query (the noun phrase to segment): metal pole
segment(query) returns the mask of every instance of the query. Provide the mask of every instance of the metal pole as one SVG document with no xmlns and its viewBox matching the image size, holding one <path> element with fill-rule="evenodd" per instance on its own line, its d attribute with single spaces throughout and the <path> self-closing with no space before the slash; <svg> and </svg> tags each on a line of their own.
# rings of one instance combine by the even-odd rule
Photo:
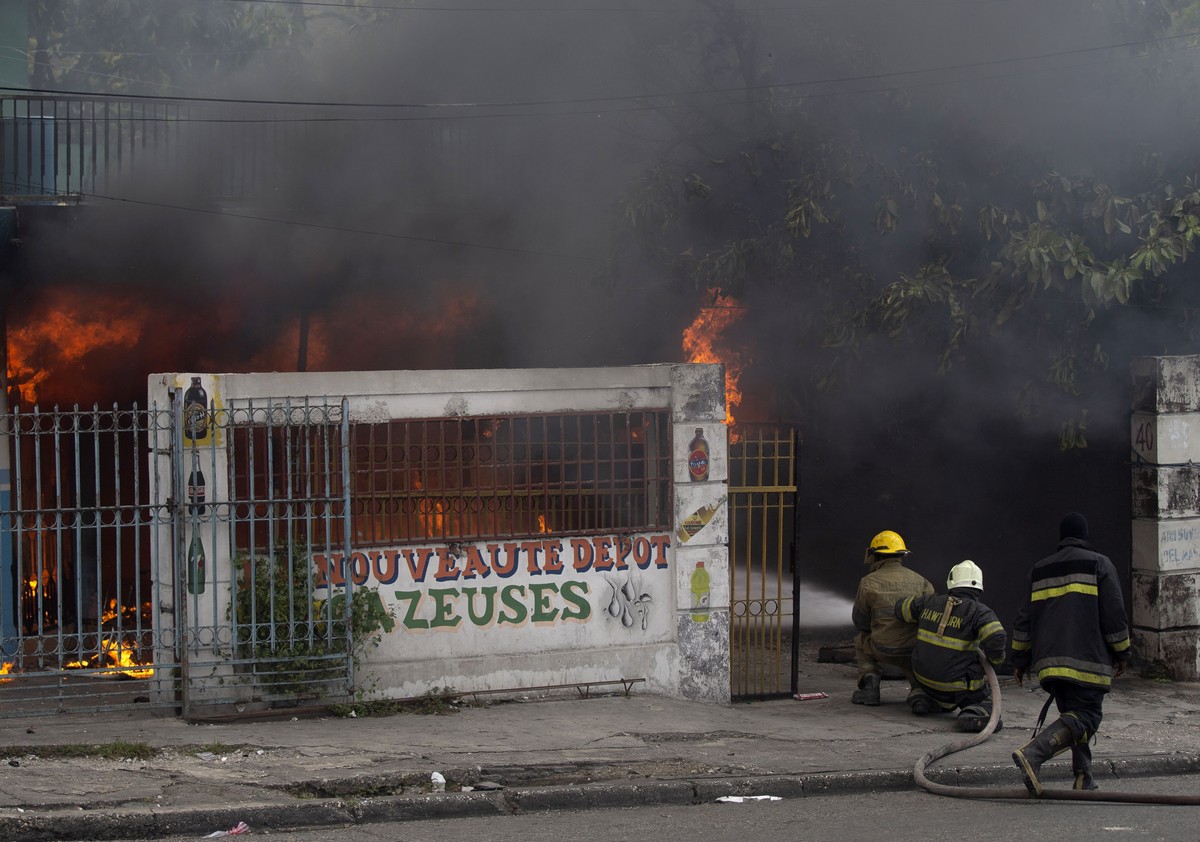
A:
<svg viewBox="0 0 1200 842">
<path fill-rule="evenodd" d="M 793 495 L 793 525 L 790 558 L 790 564 L 792 575 L 792 624 L 791 647 L 791 693 L 794 697 L 799 692 L 798 679 L 798 671 L 800 640 L 800 610 L 801 580 L 798 561 L 800 538 L 800 472 L 799 468 L 801 441 L 800 431 L 793 429 L 790 485 L 794 488 Z"/>
<path fill-rule="evenodd" d="M 171 524 L 174 581 L 176 629 L 175 642 L 177 647 L 180 676 L 180 701 L 182 717 L 187 718 L 191 715 L 189 654 L 190 642 L 186 547 L 182 513 L 184 507 L 179 503 L 184 492 L 181 476 L 183 472 L 183 434 L 186 412 L 183 399 L 183 389 L 177 387 L 171 390 L 171 408 L 170 461 L 171 479 L 169 505 Z"/>
<path fill-rule="evenodd" d="M 7 396 L 7 320 L 10 272 L 0 274 L 3 279 L 3 286 L 0 290 L 0 656 L 12 656 L 17 648 L 17 626 L 15 620 L 16 602 L 15 598 L 18 581 L 13 565 L 10 454 L 10 426 Z M 0 209 L 0 238 L 7 242 L 15 238 L 17 226 L 17 214 L 15 208 Z M 15 256 L 10 258 L 15 264 Z"/>
<path fill-rule="evenodd" d="M 341 454 L 342 512 L 343 558 L 349 560 L 351 556 L 351 530 L 353 522 L 350 497 L 351 487 L 350 460 L 351 454 L 348 398 L 343 396 L 341 402 L 340 432 L 341 436 Z M 345 575 L 345 598 L 343 606 L 348 661 L 349 691 L 353 694 L 355 681 L 353 644 L 351 606 L 353 595 L 353 576 Z M 329 593 L 332 595 L 332 584 Z"/>
</svg>

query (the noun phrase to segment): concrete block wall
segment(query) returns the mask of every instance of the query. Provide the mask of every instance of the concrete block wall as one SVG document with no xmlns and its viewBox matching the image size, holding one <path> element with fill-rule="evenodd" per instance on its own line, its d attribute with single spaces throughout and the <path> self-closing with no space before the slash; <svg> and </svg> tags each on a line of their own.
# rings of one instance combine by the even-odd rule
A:
<svg viewBox="0 0 1200 842">
<path fill-rule="evenodd" d="M 532 571 L 523 564 L 502 585 L 532 592 L 546 582 L 572 588 L 572 611 L 509 623 L 476 624 L 467 617 L 450 628 L 433 628 L 426 615 L 434 598 L 468 616 L 460 584 L 422 572 L 419 578 L 406 565 L 379 590 L 386 606 L 396 608 L 397 627 L 363 657 L 355 688 L 366 694 L 397 698 L 419 696 L 436 686 L 450 686 L 461 692 L 502 692 L 641 678 L 647 691 L 705 702 L 730 702 L 728 466 L 724 367 L 711 364 L 662 364 L 614 368 L 467 371 L 205 374 L 202 380 L 215 406 L 235 413 L 248 407 L 296 405 L 313 396 L 344 396 L 351 423 L 480 415 L 621 411 L 669 411 L 673 518 L 661 533 L 604 536 L 549 533 L 539 540 L 561 549 L 564 564 Z M 216 627 L 226 615 L 233 574 L 227 527 L 209 546 L 210 586 L 192 614 L 213 624 L 209 639 L 229 633 Z M 452 548 L 430 538 L 414 545 L 351 547 L 346 558 L 366 560 L 366 552 L 438 552 L 438 558 L 490 558 L 487 542 L 455 542 Z M 187 386 L 191 373 L 151 375 L 147 394 L 161 400 L 167 389 Z M 161 529 L 158 581 L 170 582 L 174 576 L 172 537 Z M 612 561 L 622 539 L 654 547 L 653 559 Z M 612 613 L 627 584 L 637 589 L 638 623 Z M 707 443 L 706 470 L 692 472 L 690 444 L 700 428 Z M 170 454 L 165 449 L 151 458 L 162 494 L 169 493 Z M 572 553 L 590 543 L 608 563 L 576 565 Z M 210 502 L 229 493 L 217 479 L 228 472 L 223 463 L 210 480 Z M 701 563 L 708 576 L 707 591 L 698 591 L 692 579 Z M 476 590 L 497 585 L 497 575 L 468 581 Z M 169 623 L 174 607 L 165 604 L 161 622 Z M 366 580 L 366 586 L 383 585 L 383 578 Z M 214 685 L 213 695 L 229 692 Z"/>
<path fill-rule="evenodd" d="M 730 585 L 728 551 L 729 537 L 727 489 L 728 463 L 724 366 L 676 366 L 672 372 L 672 398 L 675 547 L 676 626 L 679 656 L 681 662 L 679 696 L 698 700 L 727 703 L 730 699 Z M 706 476 L 700 480 L 689 470 L 690 444 L 699 428 L 710 449 Z M 707 506 L 716 506 L 716 512 L 703 527 L 690 536 L 684 526 L 687 519 Z M 693 577 L 701 563 L 709 579 L 708 604 L 702 605 L 692 587 Z"/>
<path fill-rule="evenodd" d="M 1200 679 L 1200 356 L 1138 357 L 1132 364 L 1133 398 L 1131 421 L 1132 469 L 1132 632 L 1135 663 L 1161 665 L 1175 681 Z"/>
</svg>

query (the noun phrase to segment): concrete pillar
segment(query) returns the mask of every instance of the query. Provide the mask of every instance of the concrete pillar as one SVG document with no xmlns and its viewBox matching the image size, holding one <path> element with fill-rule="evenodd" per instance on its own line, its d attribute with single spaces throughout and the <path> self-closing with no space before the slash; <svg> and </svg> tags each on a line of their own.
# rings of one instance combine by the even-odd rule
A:
<svg viewBox="0 0 1200 842">
<path fill-rule="evenodd" d="M 730 606 L 727 433 L 724 365 L 681 365 L 672 368 L 673 475 L 674 485 L 674 553 L 676 592 L 676 622 L 679 653 L 679 693 L 684 698 L 710 702 L 730 702 Z M 697 455 L 692 445 L 699 429 L 707 449 L 706 456 Z"/>
<path fill-rule="evenodd" d="M 1133 658 L 1144 665 L 1158 664 L 1175 680 L 1193 681 L 1200 678 L 1200 356 L 1138 357 L 1132 363 L 1133 399 L 1131 422 L 1132 468 L 1132 616 Z"/>
</svg>

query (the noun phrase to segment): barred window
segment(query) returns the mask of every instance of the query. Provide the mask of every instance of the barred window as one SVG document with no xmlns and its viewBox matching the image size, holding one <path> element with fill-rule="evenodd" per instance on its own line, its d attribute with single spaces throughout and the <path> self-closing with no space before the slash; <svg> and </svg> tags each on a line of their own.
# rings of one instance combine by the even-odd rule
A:
<svg viewBox="0 0 1200 842">
<path fill-rule="evenodd" d="M 428 540 L 473 540 L 526 536 L 548 533 L 629 532 L 664 528 L 669 525 L 670 431 L 667 412 L 638 412 L 479 417 L 393 421 L 351 427 L 351 516 L 356 545 Z"/>
</svg>

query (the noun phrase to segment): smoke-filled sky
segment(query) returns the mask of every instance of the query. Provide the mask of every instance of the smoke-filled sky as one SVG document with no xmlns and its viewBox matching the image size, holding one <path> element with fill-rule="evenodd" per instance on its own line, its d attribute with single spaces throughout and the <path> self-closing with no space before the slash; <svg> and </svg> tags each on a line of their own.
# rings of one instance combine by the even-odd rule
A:
<svg viewBox="0 0 1200 842">
<path fill-rule="evenodd" d="M 746 84 L 787 104 L 805 102 L 824 132 L 851 131 L 883 155 L 949 135 L 986 138 L 1046 161 L 1049 170 L 1099 175 L 1122 189 L 1138 190 L 1122 168 L 1145 143 L 1173 155 L 1188 134 L 1175 80 L 1196 62 L 1185 40 L 1147 54 L 1142 31 L 1118 15 L 1141 4 L 1084 1 L 958 0 L 703 3 L 670 1 L 554 3 L 458 4 L 445 1 L 402 12 L 382 12 L 369 26 L 317 26 L 312 49 L 274 52 L 222 82 L 177 80 L 172 94 L 259 102 L 227 107 L 235 122 L 187 122 L 175 144 L 190 153 L 104 184 L 77 209 L 28 213 L 18 294 L 9 309 L 10 336 L 44 320 L 48 312 L 82 300 L 81 321 L 97 311 L 141 320 L 141 334 L 58 367 L 53 347 L 41 347 L 28 364 L 55 369 L 38 387 L 44 402 L 141 401 L 149 371 L 294 369 L 306 318 L 310 370 L 611 365 L 681 360 L 680 335 L 706 297 L 649 262 L 624 262 L 617 277 L 607 272 L 614 218 L 627 185 L 655 164 L 711 160 L 739 130 Z M 930 359 L 900 352 L 830 399 L 812 391 L 812 361 L 798 355 L 795 328 L 806 315 L 804 295 L 749 280 L 739 299 L 746 309 L 735 336 L 746 356 L 749 419 L 795 421 L 805 430 L 807 475 L 802 477 L 803 569 L 845 590 L 853 587 L 864 541 L 884 527 L 912 533 L 936 584 L 961 556 L 1020 570 L 1053 545 L 1055 523 L 1064 511 L 1093 505 L 1097 517 L 1119 517 L 1128 500 L 1128 476 L 1120 474 L 1128 401 L 1116 390 L 1109 418 L 1092 418 L 1096 459 L 1059 458 L 1046 438 L 1026 439 L 1011 406 L 1014 386 L 1042 376 L 1044 363 L 1019 346 L 1002 347 L 965 376 L 938 379 Z M 698 59 L 725 39 L 756 51 L 754 79 L 728 67 L 697 73 Z M 915 239 L 861 259 L 880 278 L 916 267 L 924 244 Z M 1113 325 L 1126 355 L 1163 352 L 1135 315 Z M 1034 486 L 1062 495 L 1039 509 L 1020 493 Z M 979 157 L 964 147 L 958 179 L 976 179 Z M 1116 523 L 1103 536 L 1127 547 L 1127 524 Z M 735 6 L 741 15 L 713 15 L 708 6 Z M 210 116 L 217 106 L 198 102 L 191 113 Z M 252 174 L 253 195 L 233 196 Z"/>
</svg>

